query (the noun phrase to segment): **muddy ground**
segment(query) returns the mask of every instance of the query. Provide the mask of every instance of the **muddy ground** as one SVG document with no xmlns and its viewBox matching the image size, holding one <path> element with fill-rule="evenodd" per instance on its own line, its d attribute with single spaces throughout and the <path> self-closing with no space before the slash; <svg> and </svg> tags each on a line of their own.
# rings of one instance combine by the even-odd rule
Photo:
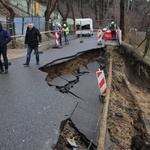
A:
<svg viewBox="0 0 150 150">
<path fill-rule="evenodd" d="M 132 149 L 139 150 L 149 150 L 150 148 L 148 144 L 150 141 L 149 133 L 150 109 L 150 67 L 143 64 L 141 60 L 137 60 L 132 54 L 127 54 L 120 48 L 115 48 L 112 53 L 113 57 L 113 68 L 112 87 L 111 92 L 109 109 L 108 116 L 108 129 L 110 136 L 112 144 L 112 149 L 117 150 L 128 150 Z M 97 50 L 98 51 L 90 51 L 83 54 L 78 57 L 66 62 L 55 65 L 50 65 L 42 69 L 48 73 L 47 80 L 48 83 L 53 79 L 59 75 L 67 73 L 73 74 L 77 74 L 81 66 L 93 61 L 100 60 L 105 61 L 107 66 L 106 71 L 108 67 L 107 61 L 109 58 L 109 52 L 106 50 L 101 51 Z M 55 150 L 69 150 L 72 148 L 67 141 L 66 138 L 76 137 L 75 140 L 79 147 L 78 150 L 80 149 L 83 150 L 88 148 L 87 143 L 83 135 L 76 130 L 71 124 L 67 121 L 61 130 L 60 136 L 58 142 L 55 147 Z M 58 72 L 59 69 L 62 72 Z"/>
<path fill-rule="evenodd" d="M 112 88 L 110 100 L 109 112 L 108 123 L 109 127 L 108 128 L 113 144 L 113 148 L 117 150 L 126 150 L 135 148 L 141 150 L 142 148 L 149 149 L 147 144 L 145 143 L 150 142 L 149 137 L 147 127 L 149 127 L 150 115 L 149 110 L 150 94 L 150 68 L 142 63 L 141 61 L 136 59 L 132 54 L 118 54 L 119 50 L 117 49 L 113 51 L 113 67 Z"/>
</svg>

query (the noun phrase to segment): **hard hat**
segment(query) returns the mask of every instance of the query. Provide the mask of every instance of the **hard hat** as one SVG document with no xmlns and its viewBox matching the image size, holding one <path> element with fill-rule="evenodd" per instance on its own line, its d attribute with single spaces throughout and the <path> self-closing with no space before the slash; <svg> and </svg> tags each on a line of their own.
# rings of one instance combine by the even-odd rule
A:
<svg viewBox="0 0 150 150">
<path fill-rule="evenodd" d="M 111 24 L 114 24 L 114 21 L 112 21 Z"/>
<path fill-rule="evenodd" d="M 65 27 L 66 27 L 66 24 L 62 25 Z"/>
</svg>

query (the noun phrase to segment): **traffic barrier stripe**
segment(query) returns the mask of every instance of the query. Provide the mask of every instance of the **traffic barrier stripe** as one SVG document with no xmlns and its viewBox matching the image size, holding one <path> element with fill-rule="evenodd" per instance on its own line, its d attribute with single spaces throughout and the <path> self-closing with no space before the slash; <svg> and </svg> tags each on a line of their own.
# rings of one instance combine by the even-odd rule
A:
<svg viewBox="0 0 150 150">
<path fill-rule="evenodd" d="M 59 35 L 56 31 L 55 33 L 55 43 L 58 48 L 59 45 Z"/>
<path fill-rule="evenodd" d="M 97 32 L 97 44 L 100 45 L 102 44 L 102 30 L 99 29 Z"/>
<path fill-rule="evenodd" d="M 98 39 L 100 39 L 102 35 L 100 34 L 98 37 Z"/>
<path fill-rule="evenodd" d="M 96 74 L 98 82 L 98 85 L 100 90 L 100 94 L 104 96 L 106 95 L 106 82 L 105 78 L 104 73 L 103 71 L 97 71 Z"/>
</svg>

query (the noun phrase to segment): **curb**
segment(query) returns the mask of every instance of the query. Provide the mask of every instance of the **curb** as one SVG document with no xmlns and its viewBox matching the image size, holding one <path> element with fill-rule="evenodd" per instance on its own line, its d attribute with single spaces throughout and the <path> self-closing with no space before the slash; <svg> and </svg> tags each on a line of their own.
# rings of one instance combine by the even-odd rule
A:
<svg viewBox="0 0 150 150">
<path fill-rule="evenodd" d="M 107 87 L 106 96 L 104 100 L 104 104 L 101 118 L 100 123 L 99 136 L 97 150 L 105 150 L 106 142 L 107 125 L 108 112 L 110 99 L 111 84 L 112 82 L 112 49 L 110 50 L 108 48 L 108 51 L 110 51 L 109 67 L 109 70 L 107 82 Z"/>
</svg>

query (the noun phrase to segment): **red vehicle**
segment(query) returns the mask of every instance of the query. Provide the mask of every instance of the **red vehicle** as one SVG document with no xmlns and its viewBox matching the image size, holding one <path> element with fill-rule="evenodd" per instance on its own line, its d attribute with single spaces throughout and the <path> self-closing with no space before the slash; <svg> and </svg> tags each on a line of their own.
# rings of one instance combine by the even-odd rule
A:
<svg viewBox="0 0 150 150">
<path fill-rule="evenodd" d="M 121 45 L 122 37 L 122 33 L 120 29 L 118 28 L 117 27 L 116 34 L 116 38 L 112 38 L 111 30 L 107 27 L 102 30 L 103 32 L 103 40 L 105 41 L 105 45 L 109 45 L 116 46 Z"/>
<path fill-rule="evenodd" d="M 104 38 L 105 42 L 107 40 L 111 40 L 115 39 L 113 40 L 118 39 L 118 30 L 116 30 L 116 38 L 114 39 L 113 37 L 112 39 L 111 30 L 108 30 L 104 32 Z"/>
</svg>

